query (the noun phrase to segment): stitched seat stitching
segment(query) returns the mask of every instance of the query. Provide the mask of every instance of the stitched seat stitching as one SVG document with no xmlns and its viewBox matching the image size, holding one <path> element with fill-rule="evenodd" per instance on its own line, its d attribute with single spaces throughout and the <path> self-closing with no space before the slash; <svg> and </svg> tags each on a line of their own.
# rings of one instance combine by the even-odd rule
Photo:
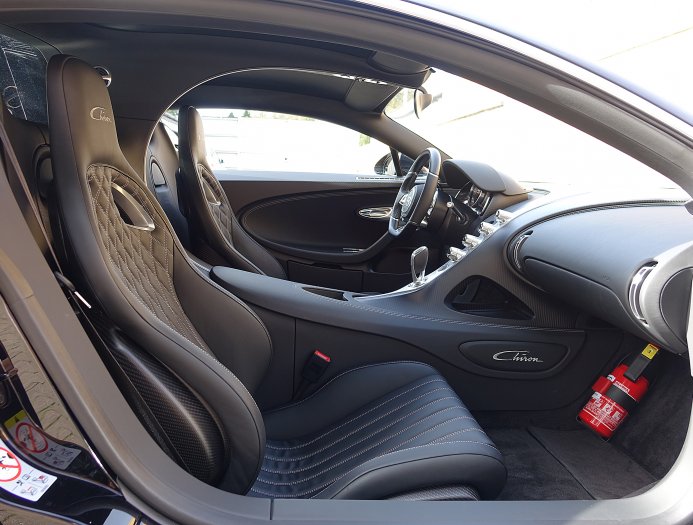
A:
<svg viewBox="0 0 693 525">
<path fill-rule="evenodd" d="M 379 441 L 367 448 L 330 466 L 330 467 L 303 479 L 289 482 L 276 482 L 269 480 L 265 480 L 258 477 L 256 481 L 271 485 L 286 486 L 302 484 L 318 477 L 335 468 L 340 466 L 390 440 L 409 430 L 409 428 L 405 428 Z M 461 417 L 456 417 L 437 424 L 430 428 L 415 435 L 393 448 L 387 451 L 386 454 L 393 451 L 400 450 L 402 446 L 415 440 L 425 434 L 443 426 L 454 420 L 461 419 Z M 475 427 L 463 430 L 466 431 L 484 431 Z"/>
<path fill-rule="evenodd" d="M 372 424 L 397 411 L 403 407 L 399 407 L 378 417 L 378 419 L 370 421 L 342 436 L 335 441 L 327 444 L 319 449 L 302 456 L 265 456 L 265 459 L 277 461 L 296 461 L 306 459 L 314 456 L 327 449 L 332 447 L 347 438 L 365 429 Z M 391 427 L 413 415 L 418 411 L 441 401 L 452 399 L 459 399 L 455 396 L 446 396 L 431 401 L 415 409 L 378 430 L 381 431 Z M 460 409 L 468 410 L 460 405 L 457 405 L 440 410 L 436 413 L 449 410 Z M 425 396 L 420 396 L 420 399 Z"/>
<path fill-rule="evenodd" d="M 320 461 L 307 466 L 291 470 L 272 470 L 263 466 L 261 470 L 265 472 L 277 474 L 289 475 L 309 470 L 321 465 L 346 452 L 351 448 L 360 444 L 399 422 L 399 421 L 392 424 L 366 436 L 361 438 L 357 441 L 351 443 L 346 447 L 331 455 L 320 460 Z M 416 421 L 384 440 L 385 442 L 389 439 L 414 428 L 429 419 L 439 414 L 439 411 Z M 289 463 L 312 457 L 313 457 L 318 453 L 299 458 L 288 458 L 283 462 Z M 451 421 L 466 419 L 475 419 L 470 416 L 459 416 L 445 421 L 440 424 L 445 424 Z M 461 407 L 457 406 L 451 407 L 445 410 L 458 409 Z"/>
<path fill-rule="evenodd" d="M 350 470 L 326 483 L 312 489 L 303 492 L 280 494 L 292 498 L 299 498 L 317 491 L 311 498 L 315 498 L 327 487 L 346 476 L 355 469 Z M 430 447 L 443 446 L 458 444 L 476 444 L 490 447 L 498 451 L 497 447 L 489 443 L 471 440 L 458 440 L 450 442 L 415 446 L 400 450 L 394 452 L 400 452 Z M 271 497 L 279 495 L 279 492 L 267 492 L 253 487 L 249 492 Z M 370 461 L 374 461 L 392 453 L 390 452 L 372 458 Z"/>
<path fill-rule="evenodd" d="M 133 295 L 135 299 L 159 320 L 170 323 L 171 327 L 180 335 L 189 342 L 202 348 L 205 346 L 186 318 L 176 311 L 164 296 L 159 297 L 150 293 L 142 280 L 141 272 L 151 278 L 149 273 L 153 273 L 153 277 L 170 291 L 172 285 L 162 281 L 157 273 L 152 271 L 151 267 L 147 265 L 142 254 L 143 242 L 140 237 L 131 235 L 125 236 L 126 231 L 124 227 L 115 223 L 110 212 L 114 206 L 112 196 L 108 195 L 106 190 L 113 183 L 115 178 L 108 170 L 116 171 L 119 179 L 125 178 L 125 184 L 118 180 L 124 187 L 130 187 L 128 177 L 113 168 L 102 165 L 93 165 L 87 182 L 97 184 L 96 192 L 91 191 L 91 185 L 88 186 L 92 197 L 92 205 L 97 216 L 103 217 L 98 222 L 102 240 L 107 247 L 106 253 L 111 263 L 118 271 L 126 284 L 134 285 L 136 289 Z M 120 244 L 128 253 L 138 270 L 138 274 L 133 273 L 129 267 L 129 263 L 120 253 L 109 231 L 113 231 Z M 160 314 L 157 313 L 139 297 L 140 294 L 153 304 L 159 306 Z M 168 261 L 170 249 L 167 243 L 159 241 L 164 250 Z M 139 203 L 147 208 L 146 202 L 142 202 L 139 192 L 131 193 Z M 108 202 L 109 208 L 105 207 L 101 202 L 102 196 Z M 169 315 L 161 302 L 162 298 L 171 313 Z M 114 261 L 111 252 L 115 254 L 120 263 Z M 139 267 L 138 256 L 145 269 Z M 170 281 L 167 266 L 164 271 Z M 102 223 L 104 218 L 110 228 Z M 153 240 L 154 235 L 150 233 L 148 237 Z M 152 250 L 152 259 L 156 259 Z M 135 257 L 132 250 L 139 255 Z M 191 340 L 190 335 L 196 340 Z M 124 274 L 127 268 L 128 274 Z"/>
<path fill-rule="evenodd" d="M 365 416 L 392 401 L 410 392 L 435 382 L 446 382 L 441 377 L 418 385 L 400 393 L 392 397 L 373 407 L 365 412 L 362 412 L 352 418 L 314 438 L 309 441 L 295 445 L 285 447 L 267 444 L 267 448 L 275 450 L 293 450 L 305 447 L 318 441 L 324 437 Z M 432 390 L 423 395 L 428 395 L 438 390 L 449 389 L 449 385 L 444 388 Z M 403 406 L 416 400 L 416 399 L 403 404 Z"/>
<path fill-rule="evenodd" d="M 466 429 L 462 429 L 464 430 L 458 430 L 445 435 L 435 439 L 429 442 L 428 444 L 435 444 L 447 439 L 448 438 L 455 435 L 460 434 L 466 431 Z M 478 428 L 477 430 L 481 431 L 482 433 L 488 437 L 483 429 Z"/>
</svg>

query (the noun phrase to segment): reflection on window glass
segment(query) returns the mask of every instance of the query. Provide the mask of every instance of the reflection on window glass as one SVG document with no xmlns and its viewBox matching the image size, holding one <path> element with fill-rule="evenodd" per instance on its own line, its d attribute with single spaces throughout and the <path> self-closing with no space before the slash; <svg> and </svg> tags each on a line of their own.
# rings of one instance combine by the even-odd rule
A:
<svg viewBox="0 0 693 525">
<path fill-rule="evenodd" d="M 3 100 L 11 114 L 16 117 L 33 122 L 47 124 L 47 110 L 45 84 L 46 68 L 46 60 L 40 52 L 31 46 L 10 37 L 0 34 L 0 49 L 2 53 L 0 59 L 0 91 Z"/>
<path fill-rule="evenodd" d="M 227 169 L 247 171 L 271 171 L 317 173 L 333 173 L 375 175 L 375 164 L 390 152 L 389 147 L 370 137 L 357 131 L 327 122 L 307 117 L 281 113 L 241 109 L 220 109 L 198 108 L 203 121 L 208 161 L 214 170 Z M 165 113 L 161 119 L 173 140 L 177 144 L 177 111 L 173 110 Z"/>
<path fill-rule="evenodd" d="M 548 184 L 598 186 L 648 185 L 654 187 L 675 187 L 674 183 L 655 171 L 612 147 L 552 117 L 502 94 L 457 76 L 438 70 L 427 79 L 423 86 L 432 97 L 432 103 L 417 117 L 414 111 L 414 90 L 404 89 L 393 99 L 385 110 L 386 115 L 428 140 L 454 158 L 484 162 L 513 177 L 539 187 Z"/>
</svg>

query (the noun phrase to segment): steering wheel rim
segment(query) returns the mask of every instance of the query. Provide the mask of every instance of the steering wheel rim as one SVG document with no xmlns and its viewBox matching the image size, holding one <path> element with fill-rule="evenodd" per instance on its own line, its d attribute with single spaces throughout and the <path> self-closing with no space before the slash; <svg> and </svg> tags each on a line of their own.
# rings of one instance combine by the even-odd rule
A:
<svg viewBox="0 0 693 525">
<path fill-rule="evenodd" d="M 436 148 L 430 147 L 423 151 L 415 160 L 401 185 L 392 208 L 388 228 L 389 233 L 393 236 L 397 237 L 413 226 L 418 226 L 425 217 L 428 209 L 433 200 L 437 188 L 441 163 L 441 154 Z M 427 172 L 426 181 L 422 184 L 416 184 L 418 176 L 425 168 Z"/>
</svg>

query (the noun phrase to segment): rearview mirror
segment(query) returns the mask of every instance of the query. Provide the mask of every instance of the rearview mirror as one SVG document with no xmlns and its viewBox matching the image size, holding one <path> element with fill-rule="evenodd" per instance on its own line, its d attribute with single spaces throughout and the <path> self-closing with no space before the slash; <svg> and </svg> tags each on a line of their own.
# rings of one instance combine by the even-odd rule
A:
<svg viewBox="0 0 693 525">
<path fill-rule="evenodd" d="M 417 118 L 421 118 L 421 113 L 431 104 L 433 100 L 433 96 L 427 92 L 424 88 L 420 87 L 421 88 L 417 88 L 414 94 L 414 110 Z"/>
<path fill-rule="evenodd" d="M 391 153 L 387 153 L 381 158 L 377 161 L 374 167 L 374 171 L 377 175 L 384 176 L 396 175 L 394 172 L 394 165 Z"/>
</svg>

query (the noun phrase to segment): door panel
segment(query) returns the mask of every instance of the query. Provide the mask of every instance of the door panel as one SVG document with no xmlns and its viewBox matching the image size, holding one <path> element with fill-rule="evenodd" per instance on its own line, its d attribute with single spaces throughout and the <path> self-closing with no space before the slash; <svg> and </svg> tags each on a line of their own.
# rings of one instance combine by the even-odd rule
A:
<svg viewBox="0 0 693 525">
<path fill-rule="evenodd" d="M 279 198 L 267 200 L 246 209 L 240 216 L 243 227 L 259 240 L 274 247 L 280 245 L 306 250 L 348 253 L 367 249 L 386 233 L 388 225 L 387 220 L 377 220 L 366 218 L 359 214 L 359 210 L 385 207 L 393 203 L 397 191 L 396 187 L 385 189 L 363 189 L 334 192 L 321 192 L 287 196 Z"/>
<path fill-rule="evenodd" d="M 378 292 L 394 290 L 410 282 L 409 261 L 412 250 L 426 243 L 432 250 L 430 259 L 432 267 L 436 264 L 438 256 L 433 238 L 425 231 L 394 241 L 387 234 L 387 220 L 365 217 L 359 210 L 391 207 L 402 180 L 396 179 L 352 175 L 309 173 L 247 172 L 225 170 L 216 173 L 243 227 L 281 262 L 291 280 L 310 284 L 354 291 Z"/>
</svg>

